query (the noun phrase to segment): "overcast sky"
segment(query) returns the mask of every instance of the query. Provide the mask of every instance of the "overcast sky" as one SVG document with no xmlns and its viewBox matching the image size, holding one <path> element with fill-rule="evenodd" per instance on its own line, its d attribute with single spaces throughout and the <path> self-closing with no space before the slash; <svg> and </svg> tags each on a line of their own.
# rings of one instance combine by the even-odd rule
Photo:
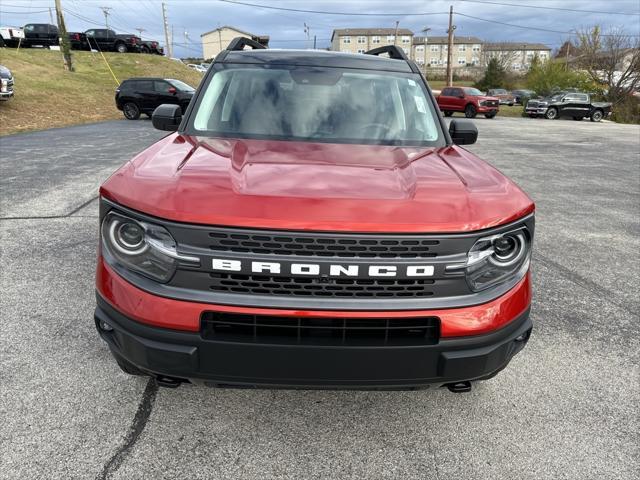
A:
<svg viewBox="0 0 640 480">
<path fill-rule="evenodd" d="M 174 57 L 201 56 L 200 34 L 226 24 L 257 34 L 270 36 L 272 48 L 304 48 L 311 45 L 305 41 L 304 24 L 310 25 L 311 39 L 316 34 L 318 47 L 328 47 L 333 28 L 362 27 L 394 27 L 396 21 L 418 34 L 426 27 L 430 28 L 428 36 L 446 35 L 449 5 L 453 5 L 454 11 L 479 18 L 540 29 L 520 28 L 493 23 L 457 15 L 454 21 L 457 35 L 476 36 L 488 41 L 540 42 L 556 48 L 570 35 L 543 31 L 548 30 L 565 32 L 597 24 L 607 27 L 623 27 L 629 34 L 640 34 L 640 0 L 492 0 L 499 3 L 602 12 L 620 12 L 628 14 L 593 13 L 499 5 L 483 4 L 483 0 L 283 0 L 239 0 L 248 3 L 298 9 L 353 13 L 392 13 L 392 16 L 368 16 L 319 14 L 279 11 L 228 3 L 217 0 L 165 0 L 169 22 L 174 32 Z M 135 33 L 135 28 L 146 28 L 143 37 L 164 41 L 161 0 L 61 0 L 69 31 L 83 31 L 89 28 L 104 25 L 104 16 L 99 6 L 111 7 L 109 20 L 112 27 L 120 33 Z M 53 0 L 0 0 L 0 24 L 21 26 L 27 23 L 49 22 L 48 8 L 54 4 Z M 429 12 L 431 15 L 405 15 Z"/>
</svg>

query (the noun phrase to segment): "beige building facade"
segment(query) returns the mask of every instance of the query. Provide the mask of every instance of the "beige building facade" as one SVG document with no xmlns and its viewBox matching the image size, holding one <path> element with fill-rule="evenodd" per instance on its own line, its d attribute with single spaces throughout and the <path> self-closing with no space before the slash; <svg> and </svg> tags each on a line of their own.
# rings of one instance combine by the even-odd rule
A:
<svg viewBox="0 0 640 480">
<path fill-rule="evenodd" d="M 411 49 L 413 38 L 413 31 L 406 29 L 398 29 L 396 38 L 396 28 L 351 28 L 349 29 L 338 29 L 334 30 L 331 38 L 331 50 L 349 53 L 364 53 L 369 50 L 379 47 L 390 45 L 395 45 L 403 49 L 407 56 L 411 56 Z"/>
<path fill-rule="evenodd" d="M 233 39 L 237 37 L 242 37 L 249 38 L 264 44 L 267 45 L 269 40 L 269 36 L 263 36 L 257 35 L 229 26 L 223 26 L 201 35 L 201 39 L 204 59 L 209 60 L 215 57 L 220 51 L 224 50 Z"/>
<path fill-rule="evenodd" d="M 448 60 L 448 37 L 444 36 L 432 37 L 413 37 L 412 57 L 417 64 L 433 67 L 446 67 Z M 483 41 L 476 37 L 454 36 L 452 58 L 452 64 L 453 68 L 471 66 L 477 66 L 481 65 Z"/>
<path fill-rule="evenodd" d="M 536 54 L 541 62 L 545 62 L 551 58 L 551 48 L 546 45 L 539 43 L 498 42 L 500 43 L 486 43 L 484 47 L 483 64 L 486 65 L 491 58 L 497 58 L 506 69 L 514 71 L 527 71 Z"/>
</svg>

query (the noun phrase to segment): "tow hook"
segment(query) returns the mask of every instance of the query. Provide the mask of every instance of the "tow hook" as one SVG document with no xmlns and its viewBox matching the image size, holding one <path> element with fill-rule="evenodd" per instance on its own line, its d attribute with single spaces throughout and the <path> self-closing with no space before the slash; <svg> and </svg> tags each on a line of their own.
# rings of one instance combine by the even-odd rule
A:
<svg viewBox="0 0 640 480">
<path fill-rule="evenodd" d="M 460 382 L 452 383 L 446 385 L 449 391 L 453 393 L 465 393 L 471 391 L 472 386 L 470 381 L 462 381 Z"/>
<path fill-rule="evenodd" d="M 182 381 L 174 378 L 163 376 L 159 376 L 155 378 L 157 385 L 162 387 L 169 388 L 177 388 L 182 382 Z"/>
</svg>

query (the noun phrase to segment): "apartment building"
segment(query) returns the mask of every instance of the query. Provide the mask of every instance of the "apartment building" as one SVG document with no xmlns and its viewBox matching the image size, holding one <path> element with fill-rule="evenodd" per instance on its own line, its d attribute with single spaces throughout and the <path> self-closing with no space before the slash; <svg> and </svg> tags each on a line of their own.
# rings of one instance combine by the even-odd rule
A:
<svg viewBox="0 0 640 480">
<path fill-rule="evenodd" d="M 224 50 L 233 39 L 237 37 L 243 37 L 252 39 L 267 46 L 269 41 L 269 36 L 257 35 L 229 26 L 223 26 L 205 33 L 201 35 L 201 39 L 203 51 L 203 58 L 209 60 L 215 57 L 220 51 Z"/>
<path fill-rule="evenodd" d="M 413 31 L 406 29 L 398 29 L 396 38 L 396 28 L 348 28 L 346 29 L 335 29 L 332 34 L 331 41 L 331 50 L 350 53 L 362 53 L 375 48 L 388 45 L 395 45 L 402 48 L 407 56 L 411 55 L 413 36 Z"/>
<path fill-rule="evenodd" d="M 487 43 L 484 45 L 483 62 L 486 65 L 491 58 L 498 58 L 503 66 L 508 69 L 515 71 L 520 71 L 527 70 L 530 66 L 533 58 L 537 55 L 540 60 L 544 62 L 551 58 L 551 48 L 541 43 L 499 42 L 495 43 Z"/>
<path fill-rule="evenodd" d="M 433 36 L 431 37 L 413 37 L 412 58 L 420 65 L 427 65 L 431 67 L 446 67 L 448 59 L 448 36 Z M 483 43 L 480 38 L 469 36 L 454 36 L 453 42 L 452 63 L 453 67 L 477 66 L 481 64 Z"/>
</svg>

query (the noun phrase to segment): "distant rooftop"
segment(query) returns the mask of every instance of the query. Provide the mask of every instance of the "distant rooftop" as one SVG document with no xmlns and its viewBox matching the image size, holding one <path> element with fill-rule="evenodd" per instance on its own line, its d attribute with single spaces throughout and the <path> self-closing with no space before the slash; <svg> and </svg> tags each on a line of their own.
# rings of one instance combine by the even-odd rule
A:
<svg viewBox="0 0 640 480">
<path fill-rule="evenodd" d="M 540 43 L 514 42 L 496 42 L 492 43 L 484 43 L 484 51 L 510 51 L 533 50 L 551 50 L 551 47 Z"/>
<path fill-rule="evenodd" d="M 482 44 L 483 42 L 480 38 L 473 36 L 458 36 L 454 35 L 454 44 Z M 448 36 L 426 36 L 427 44 L 448 44 Z M 421 45 L 425 43 L 425 37 L 413 37 L 413 45 Z"/>
<path fill-rule="evenodd" d="M 355 36 L 359 35 L 364 36 L 381 35 L 379 36 L 389 35 L 393 35 L 397 32 L 395 28 L 348 28 L 344 29 L 334 29 L 332 35 L 332 41 L 335 36 Z M 398 35 L 408 35 L 412 36 L 413 32 L 409 29 L 399 28 L 397 31 Z"/>
</svg>

